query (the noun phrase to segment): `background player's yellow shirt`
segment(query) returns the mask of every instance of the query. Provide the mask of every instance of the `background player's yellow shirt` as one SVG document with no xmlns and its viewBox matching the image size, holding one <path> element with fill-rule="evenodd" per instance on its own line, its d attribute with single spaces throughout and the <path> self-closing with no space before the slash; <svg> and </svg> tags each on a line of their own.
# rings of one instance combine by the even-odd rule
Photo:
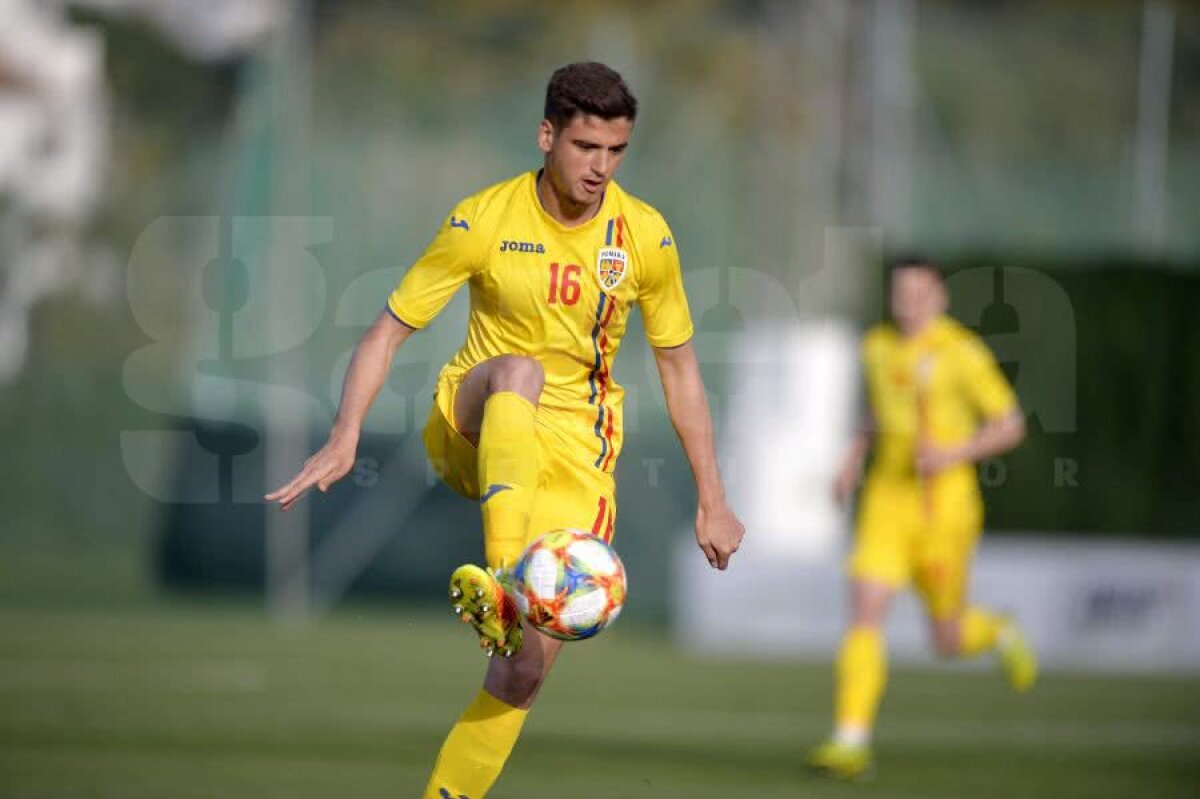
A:
<svg viewBox="0 0 1200 799">
<path fill-rule="evenodd" d="M 610 375 L 633 305 L 641 307 L 647 338 L 654 347 L 673 347 L 687 342 L 693 334 L 674 238 L 660 213 L 610 182 L 596 216 L 582 225 L 566 228 L 544 210 L 536 193 L 536 172 L 529 172 L 481 191 L 457 204 L 422 257 L 412 266 L 388 299 L 388 309 L 401 321 L 418 329 L 431 321 L 464 282 L 470 286 L 470 313 L 465 344 L 440 373 L 439 388 L 484 360 L 508 353 L 537 358 L 545 371 L 545 384 L 539 408 L 539 423 L 550 425 L 595 468 L 611 472 L 622 444 L 622 389 Z"/>
<path fill-rule="evenodd" d="M 881 477 L 916 480 L 915 457 L 918 435 L 923 433 L 936 446 L 951 446 L 967 442 L 975 433 L 981 420 L 1002 417 L 1017 407 L 1016 397 L 987 347 L 976 334 L 946 316 L 936 318 L 920 335 L 906 340 L 891 323 L 874 326 L 863 339 L 863 355 L 869 400 L 877 428 L 872 473 Z M 974 481 L 974 467 L 964 463 L 943 474 L 941 482 Z"/>
</svg>

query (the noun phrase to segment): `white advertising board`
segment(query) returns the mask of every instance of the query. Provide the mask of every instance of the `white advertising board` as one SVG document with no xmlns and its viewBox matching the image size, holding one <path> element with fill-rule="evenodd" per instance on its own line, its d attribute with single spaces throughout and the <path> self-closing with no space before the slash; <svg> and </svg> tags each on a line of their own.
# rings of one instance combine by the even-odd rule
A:
<svg viewBox="0 0 1200 799">
<path fill-rule="evenodd" d="M 1018 617 L 1046 667 L 1103 671 L 1147 671 L 1200 672 L 1200 545 L 1088 539 L 985 536 L 974 563 L 971 600 Z M 678 642 L 696 652 L 833 658 L 847 619 L 847 586 L 841 559 L 822 562 L 784 554 L 772 547 L 757 549 L 751 534 L 726 573 L 714 572 L 698 554 L 690 535 L 682 538 L 675 556 L 672 592 L 673 626 Z M 923 610 L 912 594 L 905 594 L 894 609 L 888 627 L 889 655 L 895 663 L 933 660 Z"/>
</svg>

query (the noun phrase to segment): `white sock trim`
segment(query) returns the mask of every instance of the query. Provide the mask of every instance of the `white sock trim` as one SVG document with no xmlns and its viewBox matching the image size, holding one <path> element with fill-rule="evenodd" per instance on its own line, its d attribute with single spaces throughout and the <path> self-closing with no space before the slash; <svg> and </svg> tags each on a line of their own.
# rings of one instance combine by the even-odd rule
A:
<svg viewBox="0 0 1200 799">
<path fill-rule="evenodd" d="M 834 742 L 845 746 L 860 747 L 868 745 L 871 740 L 871 732 L 870 728 L 853 725 L 839 725 L 834 732 Z"/>
<path fill-rule="evenodd" d="M 997 649 L 1001 651 L 1007 650 L 1015 643 L 1017 636 L 1017 631 L 1014 624 L 1010 621 L 1001 622 L 998 630 L 996 639 Z"/>
</svg>

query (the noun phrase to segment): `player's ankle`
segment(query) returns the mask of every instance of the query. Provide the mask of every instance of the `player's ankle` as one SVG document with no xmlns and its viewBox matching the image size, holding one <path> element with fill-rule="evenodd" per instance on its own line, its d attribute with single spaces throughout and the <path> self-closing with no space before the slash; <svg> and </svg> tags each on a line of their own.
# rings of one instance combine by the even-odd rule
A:
<svg viewBox="0 0 1200 799">
<path fill-rule="evenodd" d="M 1015 622 L 1010 619 L 1003 619 L 1000 623 L 996 632 L 995 645 L 997 650 L 1002 652 L 1011 648 L 1019 639 L 1019 632 Z"/>
<path fill-rule="evenodd" d="M 842 724 L 836 727 L 833 737 L 833 741 L 840 745 L 854 747 L 864 747 L 869 745 L 871 741 L 872 730 L 864 725 Z"/>
</svg>

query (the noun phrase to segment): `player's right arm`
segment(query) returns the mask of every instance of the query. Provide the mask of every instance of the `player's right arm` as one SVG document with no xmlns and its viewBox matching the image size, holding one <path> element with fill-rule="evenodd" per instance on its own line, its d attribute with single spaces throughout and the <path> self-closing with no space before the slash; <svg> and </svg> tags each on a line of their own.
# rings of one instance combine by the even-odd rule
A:
<svg viewBox="0 0 1200 799">
<path fill-rule="evenodd" d="M 265 496 L 268 502 L 276 502 L 286 511 L 307 491 L 314 486 L 323 492 L 348 473 L 353 466 L 362 425 L 368 411 L 385 382 L 395 355 L 411 334 L 431 321 L 449 301 L 453 295 L 478 269 L 481 263 L 483 236 L 471 226 L 478 228 L 474 198 L 461 202 L 444 222 L 433 242 L 407 273 L 389 297 L 387 304 L 357 345 L 345 378 L 339 407 L 328 442 L 305 462 L 301 470 L 291 481 Z"/>
<path fill-rule="evenodd" d="M 396 319 L 386 308 L 378 316 L 356 347 L 345 377 L 339 409 L 326 444 L 306 461 L 301 470 L 291 481 L 265 496 L 266 501 L 278 503 L 281 510 L 287 510 L 306 492 L 314 486 L 323 492 L 348 473 L 353 466 L 363 422 L 370 407 L 385 382 L 396 352 L 416 329 Z"/>
<path fill-rule="evenodd" d="M 866 459 L 872 443 L 874 425 L 870 414 L 865 414 L 844 453 L 835 476 L 833 488 L 834 499 L 839 504 L 846 504 L 862 480 Z"/>
<path fill-rule="evenodd" d="M 871 448 L 877 427 L 874 414 L 869 406 L 869 398 L 865 398 L 863 402 L 864 408 L 859 425 L 844 452 L 835 475 L 833 486 L 833 498 L 839 504 L 846 504 L 862 481 L 866 460 Z M 881 336 L 880 329 L 877 325 L 864 336 L 860 349 L 860 358 L 865 372 L 870 370 L 877 359 Z"/>
</svg>

